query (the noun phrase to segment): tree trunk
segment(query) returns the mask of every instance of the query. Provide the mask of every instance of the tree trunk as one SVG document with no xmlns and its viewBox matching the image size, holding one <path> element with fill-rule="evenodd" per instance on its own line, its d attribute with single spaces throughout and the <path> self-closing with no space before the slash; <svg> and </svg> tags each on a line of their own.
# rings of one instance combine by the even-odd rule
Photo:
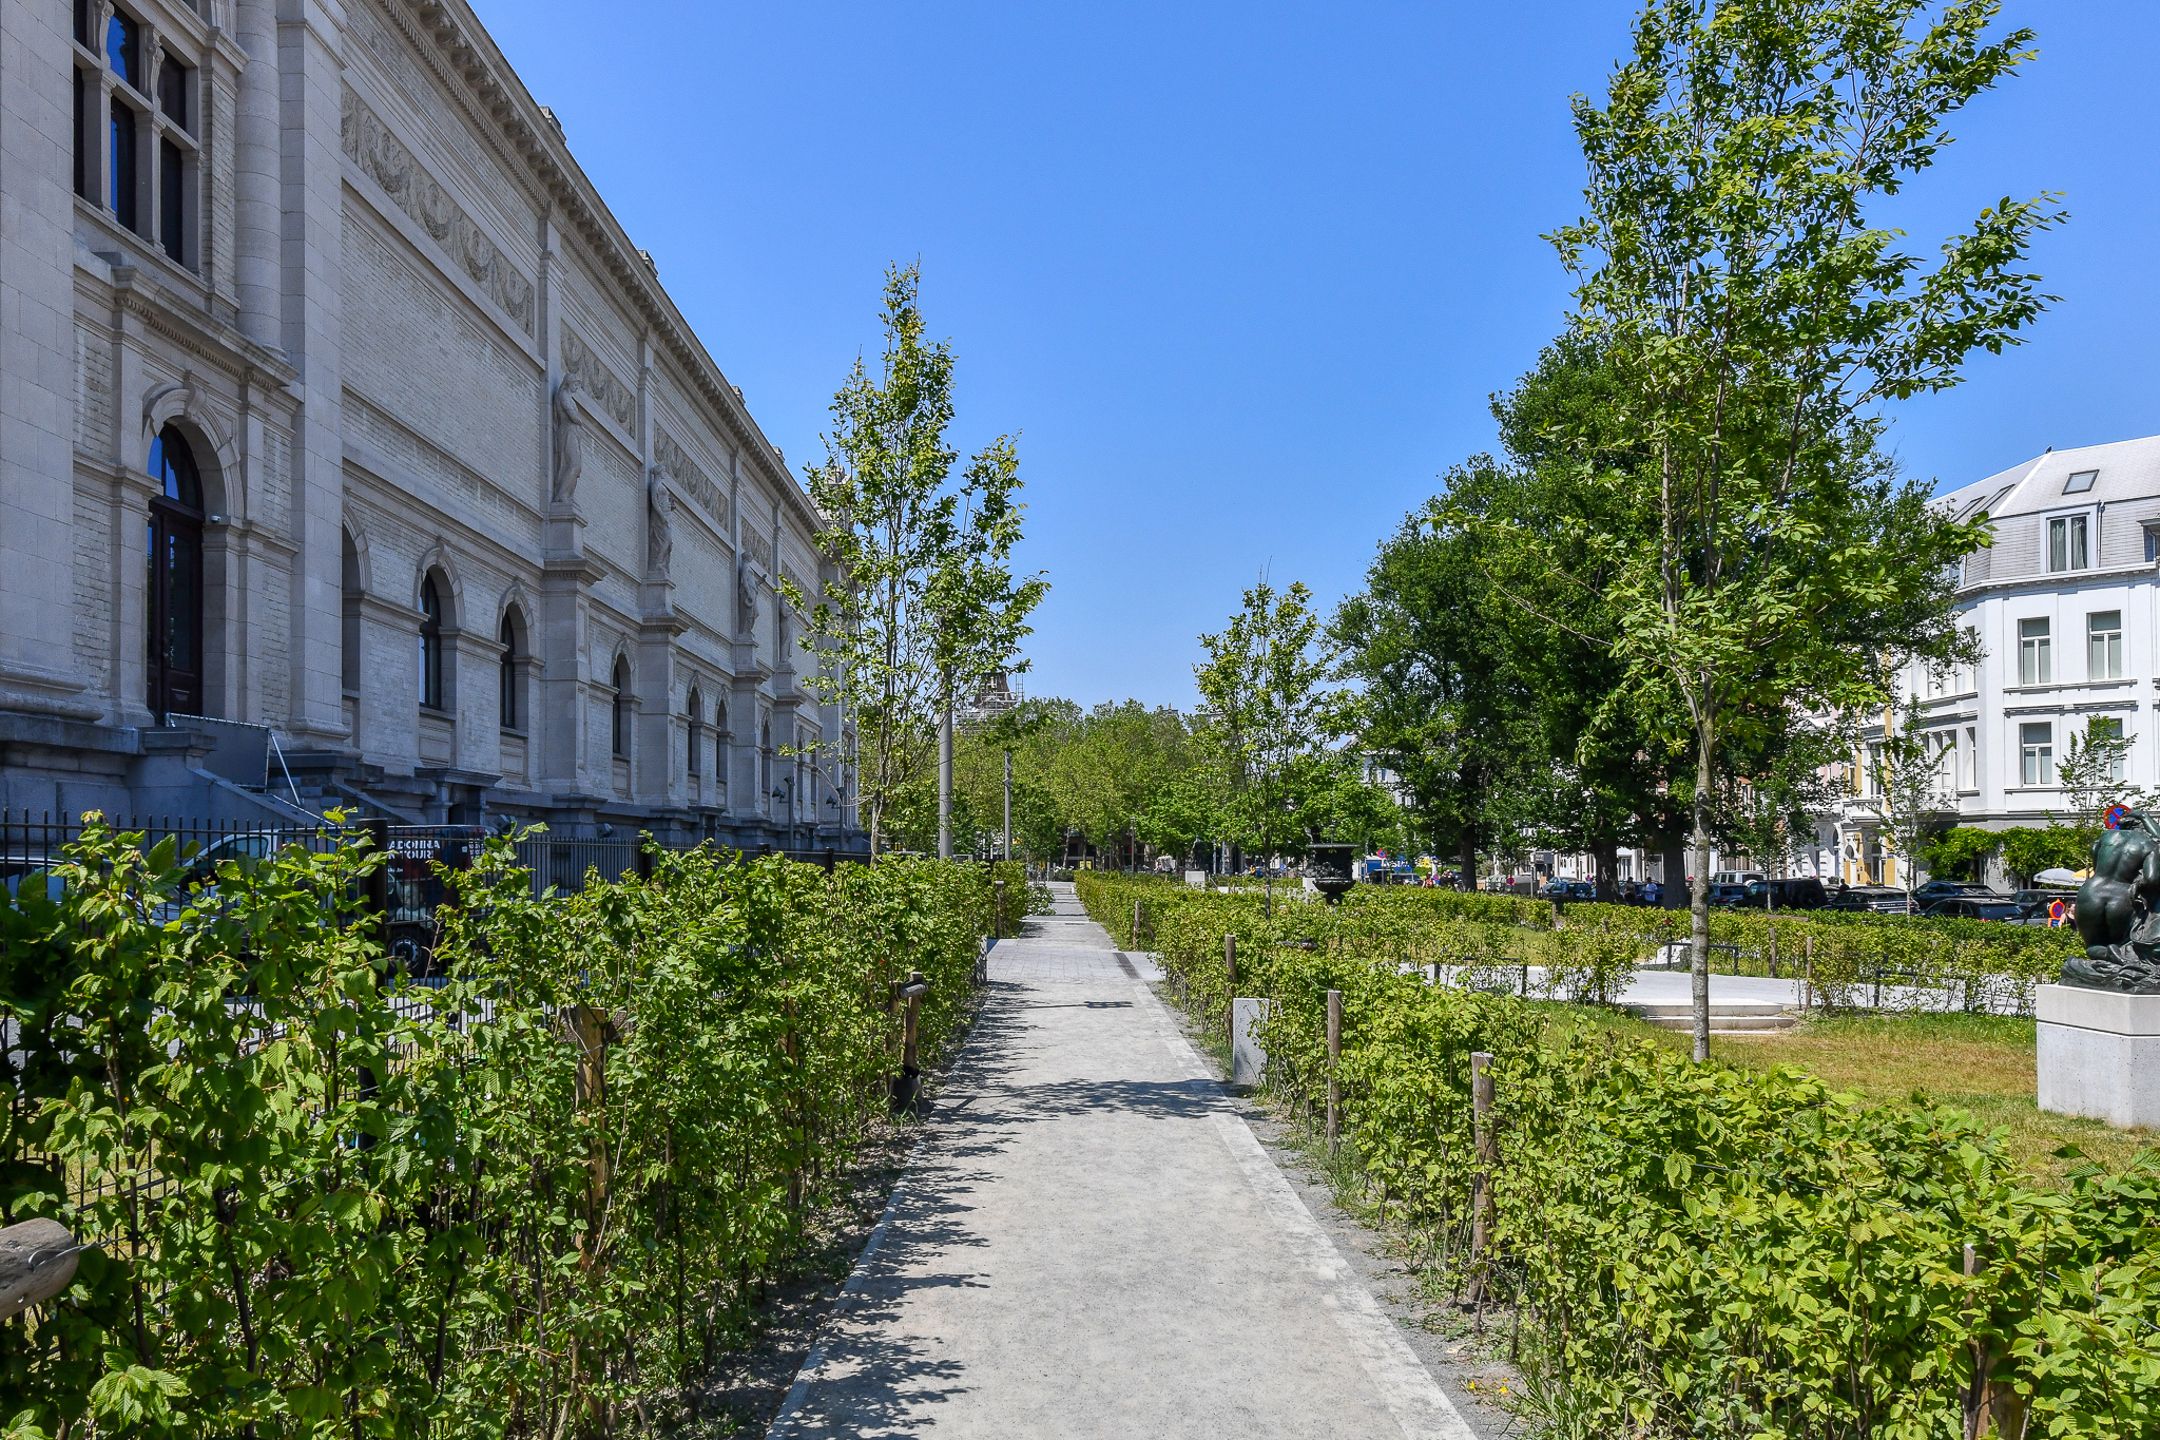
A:
<svg viewBox="0 0 2160 1440">
<path fill-rule="evenodd" d="M 1688 830 L 1681 818 L 1675 814 L 1661 836 L 1661 855 L 1663 871 L 1662 904 L 1664 908 L 1678 908 L 1685 904 L 1683 880 L 1688 868 Z"/>
<path fill-rule="evenodd" d="M 1461 874 L 1465 888 L 1475 890 L 1477 881 L 1475 833 L 1473 828 L 1466 825 L 1462 832 L 1460 846 L 1460 856 Z"/>
<path fill-rule="evenodd" d="M 1591 844 L 1597 900 L 1605 902 L 1612 902 L 1618 899 L 1617 866 L 1618 841 L 1610 839 L 1598 839 Z"/>
<path fill-rule="evenodd" d="M 1707 828 L 1712 778 L 1712 758 L 1707 727 L 1698 727 L 1696 781 L 1692 804 L 1693 883 L 1690 887 L 1690 954 L 1693 1039 L 1692 1056 L 1698 1063 L 1709 1059 L 1710 992 L 1709 977 L 1709 896 L 1710 836 Z"/>
</svg>

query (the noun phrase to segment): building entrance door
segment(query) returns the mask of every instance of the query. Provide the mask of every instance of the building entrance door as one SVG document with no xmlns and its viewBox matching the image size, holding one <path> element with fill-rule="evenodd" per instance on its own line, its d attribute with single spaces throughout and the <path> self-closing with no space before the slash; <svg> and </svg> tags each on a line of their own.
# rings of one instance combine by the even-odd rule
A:
<svg viewBox="0 0 2160 1440">
<path fill-rule="evenodd" d="M 168 426 L 152 443 L 149 470 L 162 483 L 162 492 L 151 500 L 147 525 L 147 706 L 161 720 L 168 714 L 204 714 L 202 558 L 204 514 L 199 473 L 184 437 Z"/>
</svg>

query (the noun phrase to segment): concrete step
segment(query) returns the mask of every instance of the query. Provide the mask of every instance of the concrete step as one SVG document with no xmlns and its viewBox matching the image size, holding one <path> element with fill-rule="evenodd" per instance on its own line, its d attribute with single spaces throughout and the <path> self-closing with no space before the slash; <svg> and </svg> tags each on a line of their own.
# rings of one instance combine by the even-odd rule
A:
<svg viewBox="0 0 2160 1440">
<path fill-rule="evenodd" d="M 1782 1031 L 1798 1025 L 1797 1017 L 1782 1014 L 1764 1015 L 1720 1015 L 1713 1012 L 1711 1019 L 1711 1033 L 1757 1033 Z M 1684 1033 L 1692 1030 L 1692 1017 L 1687 1015 L 1656 1015 L 1641 1017 L 1656 1027 Z"/>
</svg>

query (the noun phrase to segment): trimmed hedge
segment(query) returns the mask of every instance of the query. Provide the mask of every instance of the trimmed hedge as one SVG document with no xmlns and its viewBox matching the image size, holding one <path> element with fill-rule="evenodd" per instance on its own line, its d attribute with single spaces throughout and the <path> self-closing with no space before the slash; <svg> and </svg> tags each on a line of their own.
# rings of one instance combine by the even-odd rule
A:
<svg viewBox="0 0 2160 1440">
<path fill-rule="evenodd" d="M 1219 1027 L 1225 998 L 1222 936 L 1238 935 L 1238 992 L 1274 1002 L 1262 1032 L 1272 1097 L 1309 1116 L 1325 1102 L 1325 991 L 1342 990 L 1343 1164 L 1458 1282 L 1466 1274 L 1471 1186 L 1470 1054 L 1494 1054 L 1502 1166 L 1495 1178 L 1494 1304 L 1519 1306 L 1530 1357 L 1567 1435 L 1954 1438 L 1978 1364 L 2038 1437 L 2160 1435 L 2160 1159 L 2148 1157 L 2120 1176 L 2081 1168 L 2060 1192 L 2028 1188 L 1996 1139 L 1955 1109 L 1863 1106 L 1799 1070 L 1745 1071 L 1549 1022 L 1550 1012 L 1511 996 L 1430 982 L 1412 966 L 1457 944 L 1470 926 L 1539 934 L 1535 926 L 1460 917 L 1505 897 L 1454 897 L 1398 931 L 1374 923 L 1374 912 L 1415 913 L 1413 897 L 1330 909 L 1293 903 L 1263 919 L 1259 903 L 1116 877 L 1083 877 L 1083 901 L 1122 940 L 1138 899 L 1145 933 L 1194 1018 Z M 1564 934 L 1589 931 L 1575 906 Z M 1964 1246 L 1978 1255 L 1978 1274 L 1965 1274 Z"/>
<path fill-rule="evenodd" d="M 381 856 L 350 848 L 220 865 L 213 887 L 188 889 L 175 849 L 91 824 L 70 854 L 63 899 L 0 907 L 0 1014 L 16 1032 L 0 1146 L 0 1218 L 59 1218 L 91 1245 L 64 1297 L 9 1327 L 0 1353 L 0 1425 L 8 1436 L 576 1436 L 618 1432 L 628 1416 L 665 1417 L 721 1351 L 745 1339 L 761 1285 L 804 1247 L 804 1225 L 886 1105 L 899 1039 L 889 985 L 916 968 L 932 981 L 921 1017 L 925 1065 L 955 1043 L 965 1018 L 990 901 L 983 866 L 894 861 L 835 870 L 711 851 L 656 855 L 653 876 L 540 900 L 500 840 L 456 886 L 437 950 L 448 981 L 416 984 L 393 972 L 358 897 Z M 604 1091 L 580 1081 L 593 1042 L 605 1052 Z"/>
</svg>

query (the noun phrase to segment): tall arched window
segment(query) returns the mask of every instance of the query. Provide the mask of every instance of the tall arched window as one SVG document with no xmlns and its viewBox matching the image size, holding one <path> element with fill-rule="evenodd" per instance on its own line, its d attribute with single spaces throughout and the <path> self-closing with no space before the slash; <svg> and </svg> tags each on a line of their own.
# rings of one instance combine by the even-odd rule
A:
<svg viewBox="0 0 2160 1440">
<path fill-rule="evenodd" d="M 204 710 L 203 659 L 202 536 L 205 513 L 200 475 L 187 440 L 169 425 L 152 440 L 147 469 L 161 488 L 150 504 L 147 526 L 147 705 L 160 719 L 168 713 L 199 714 Z"/>
<path fill-rule="evenodd" d="M 702 704 L 701 691 L 694 685 L 689 692 L 686 709 L 687 733 L 686 773 L 693 778 L 702 775 L 702 752 L 704 743 L 701 724 Z"/>
<path fill-rule="evenodd" d="M 525 658 L 525 644 L 521 618 L 515 609 L 505 610 L 500 629 L 499 639 L 502 649 L 499 665 L 499 712 L 501 729 L 522 732 L 525 724 L 525 709 L 523 690 L 523 665 Z"/>
<path fill-rule="evenodd" d="M 761 793 L 769 799 L 774 785 L 773 772 L 774 755 L 771 724 L 769 719 L 763 723 L 761 735 Z"/>
<path fill-rule="evenodd" d="M 420 703 L 425 707 L 439 710 L 444 708 L 443 647 L 444 603 L 438 578 L 432 573 L 423 580 L 420 596 L 421 621 L 418 634 L 418 676 Z"/>
<path fill-rule="evenodd" d="M 357 694 L 361 686 L 360 651 L 362 583 L 359 551 L 351 530 L 342 530 L 341 536 L 341 683 L 344 691 Z"/>
<path fill-rule="evenodd" d="M 611 726 L 612 754 L 617 758 L 628 759 L 630 751 L 630 673 L 627 659 L 618 657 L 614 667 L 612 678 Z"/>
</svg>

